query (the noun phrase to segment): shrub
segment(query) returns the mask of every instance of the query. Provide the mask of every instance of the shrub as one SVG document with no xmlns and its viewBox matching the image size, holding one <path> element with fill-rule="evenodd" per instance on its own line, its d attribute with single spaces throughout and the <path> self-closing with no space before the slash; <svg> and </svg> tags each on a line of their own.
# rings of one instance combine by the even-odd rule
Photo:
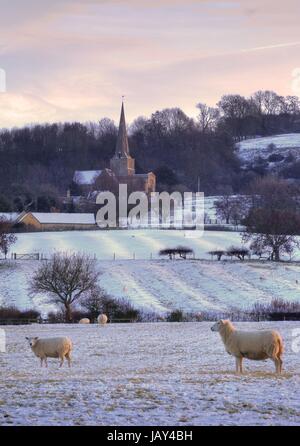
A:
<svg viewBox="0 0 300 446">
<path fill-rule="evenodd" d="M 214 251 L 210 251 L 207 253 L 213 257 L 216 256 L 218 261 L 220 261 L 225 254 L 226 256 L 226 251 L 220 250 L 216 250 Z"/>
<path fill-rule="evenodd" d="M 65 321 L 65 312 L 63 311 L 59 311 L 61 312 L 49 312 L 47 316 L 47 319 L 49 323 L 64 323 Z"/>
<path fill-rule="evenodd" d="M 236 257 L 240 260 L 244 261 L 245 257 L 249 255 L 249 250 L 246 248 L 240 247 L 236 247 L 232 246 L 227 250 L 226 255 L 230 256 L 231 257 Z"/>
<path fill-rule="evenodd" d="M 281 313 L 289 313 L 300 312 L 300 302 L 295 302 L 287 301 L 283 299 L 273 299 L 270 303 L 264 304 L 259 303 L 255 303 L 253 307 L 253 311 L 258 314 L 263 314 L 280 312 Z"/>
<path fill-rule="evenodd" d="M 275 154 L 271 154 L 268 158 L 268 161 L 271 162 L 280 162 L 284 160 L 284 156 L 283 156 L 280 154 L 273 153 Z"/>
<path fill-rule="evenodd" d="M 140 318 L 141 314 L 139 310 L 134 307 L 130 302 L 124 299 L 114 299 L 108 296 L 103 299 L 103 313 L 107 314 L 110 320 L 117 319 L 124 319 L 129 320 L 136 321 Z"/>
<path fill-rule="evenodd" d="M 182 310 L 173 310 L 167 317 L 167 321 L 170 322 L 183 322 L 185 319 L 184 314 Z"/>
<path fill-rule="evenodd" d="M 93 321 L 96 320 L 99 314 L 108 312 L 104 306 L 105 302 L 113 300 L 104 290 L 97 286 L 89 292 L 86 298 L 82 300 L 81 305 L 88 313 L 87 317 Z"/>
<path fill-rule="evenodd" d="M 11 306 L 7 307 L 0 307 L 0 319 L 5 320 L 15 320 L 24 319 L 22 320 L 28 319 L 37 320 L 41 316 L 40 312 L 37 311 L 33 309 L 25 310 L 21 310 L 14 306 Z"/>
<path fill-rule="evenodd" d="M 180 258 L 186 259 L 188 254 L 190 254 L 194 255 L 194 252 L 192 248 L 181 246 L 177 246 L 179 247 L 172 248 L 168 248 L 160 250 L 159 253 L 160 256 L 169 256 L 170 260 L 175 259 L 176 255 L 179 255 Z"/>
</svg>

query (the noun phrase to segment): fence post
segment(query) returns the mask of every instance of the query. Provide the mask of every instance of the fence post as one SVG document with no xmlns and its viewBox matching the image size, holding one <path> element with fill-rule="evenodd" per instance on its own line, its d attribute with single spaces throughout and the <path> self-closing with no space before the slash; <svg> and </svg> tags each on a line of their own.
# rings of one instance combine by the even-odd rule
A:
<svg viewBox="0 0 300 446">
<path fill-rule="evenodd" d="M 114 252 L 113 256 L 113 260 L 116 260 L 116 254 Z"/>
</svg>

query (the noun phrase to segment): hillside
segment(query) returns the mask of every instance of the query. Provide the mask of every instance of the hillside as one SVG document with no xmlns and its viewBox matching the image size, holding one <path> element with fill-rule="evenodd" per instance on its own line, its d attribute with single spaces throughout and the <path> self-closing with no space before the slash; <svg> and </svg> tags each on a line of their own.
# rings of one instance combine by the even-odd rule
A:
<svg viewBox="0 0 300 446">
<path fill-rule="evenodd" d="M 233 232 L 226 232 L 206 231 L 202 237 L 200 232 L 196 231 L 170 230 L 150 230 L 146 229 L 143 230 L 78 231 L 29 233 L 18 234 L 18 238 L 17 243 L 13 246 L 13 251 L 17 253 L 33 253 L 37 252 L 42 253 L 47 256 L 55 251 L 83 251 L 93 256 L 95 255 L 98 260 L 113 260 L 115 253 L 115 259 L 120 260 L 135 259 L 139 260 L 143 259 L 158 258 L 159 250 L 168 247 L 175 247 L 179 245 L 184 245 L 194 249 L 196 257 L 209 258 L 208 251 L 219 248 L 227 248 L 233 244 L 241 245 L 241 238 L 239 233 Z"/>
<path fill-rule="evenodd" d="M 260 157 L 269 162 L 269 168 L 274 168 L 278 164 L 289 164 L 289 158 L 291 163 L 300 159 L 300 133 L 292 133 L 288 134 L 285 134 L 267 137 L 261 137 L 245 140 L 237 144 L 237 152 L 241 160 L 243 165 L 246 165 L 254 162 L 256 158 Z M 281 155 L 282 159 L 275 162 L 271 162 L 273 155 Z M 271 160 L 268 160 L 270 156 Z"/>
<path fill-rule="evenodd" d="M 126 231 L 98 231 L 51 233 L 39 233 L 19 234 L 14 251 L 18 253 L 39 252 L 46 256 L 55 251 L 81 251 L 96 257 L 101 271 L 100 285 L 111 295 L 118 298 L 126 298 L 139 308 L 149 311 L 164 312 L 178 308 L 188 311 L 224 311 L 238 308 L 243 309 L 249 308 L 256 302 L 269 302 L 273 298 L 281 298 L 291 300 L 299 300 L 299 280 L 300 267 L 299 263 L 289 264 L 277 264 L 258 261 L 244 262 L 235 261 L 211 262 L 207 251 L 217 248 L 226 248 L 233 244 L 237 245 L 241 243 L 239 233 L 227 232 L 205 232 L 203 237 L 190 238 L 189 234 L 195 236 L 197 232 L 145 230 Z M 31 301 L 28 290 L 28 281 L 40 263 L 36 261 L 20 260 L 7 263 L 0 262 L 0 279 L 2 284 L 0 292 L 0 305 L 16 305 L 23 308 L 34 306 L 45 313 L 54 308 L 47 304 L 42 296 L 35 296 Z M 203 260 L 180 260 L 172 261 L 159 259 L 158 252 L 161 248 L 186 244 L 195 250 L 196 257 Z M 299 251 L 294 258 L 299 259 Z"/>
<path fill-rule="evenodd" d="M 180 309 L 188 312 L 209 311 L 222 311 L 251 308 L 255 302 L 267 303 L 276 298 L 299 301 L 299 282 L 300 264 L 275 264 L 259 262 L 243 262 L 233 261 L 219 262 L 184 260 L 171 261 L 167 260 L 125 260 L 123 261 L 98 261 L 98 266 L 102 274 L 98 284 L 105 289 L 107 293 L 117 298 L 125 298 L 142 310 L 164 313 L 171 310 Z M 34 306 L 45 314 L 55 308 L 47 303 L 45 297 L 37 295 L 30 299 L 28 288 L 28 282 L 40 262 L 34 261 L 19 261 L 11 264 L 10 268 L 4 268 L 0 266 L 0 279 L 2 284 L 0 294 L 0 305 L 15 305 L 24 309 Z"/>
</svg>

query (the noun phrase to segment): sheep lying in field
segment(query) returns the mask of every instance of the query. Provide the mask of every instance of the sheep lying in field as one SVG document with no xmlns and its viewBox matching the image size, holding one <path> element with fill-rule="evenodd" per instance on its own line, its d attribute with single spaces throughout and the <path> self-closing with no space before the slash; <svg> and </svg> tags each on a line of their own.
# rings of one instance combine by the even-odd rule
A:
<svg viewBox="0 0 300 446">
<path fill-rule="evenodd" d="M 283 351 L 283 341 L 281 335 L 276 330 L 252 331 L 243 331 L 237 330 L 229 320 L 220 320 L 211 327 L 212 331 L 219 332 L 227 352 L 228 353 L 236 358 L 236 373 L 243 373 L 242 364 L 243 358 L 254 360 L 264 360 L 269 358 L 273 360 L 276 368 L 276 373 L 280 374 L 282 370 L 282 366 L 283 362 L 281 358 Z"/>
<path fill-rule="evenodd" d="M 36 356 L 40 358 L 41 362 L 41 368 L 43 365 L 43 361 L 45 361 L 46 368 L 48 366 L 47 362 L 47 358 L 59 358 L 61 362 L 60 363 L 60 367 L 62 367 L 65 358 L 67 359 L 69 367 L 71 366 L 71 352 L 73 347 L 72 342 L 68 337 L 46 338 L 42 338 L 36 337 L 30 338 L 26 337 L 32 350 Z"/>
<path fill-rule="evenodd" d="M 99 324 L 104 325 L 107 323 L 108 319 L 108 317 L 104 314 L 100 314 L 97 319 L 97 320 Z"/>
<path fill-rule="evenodd" d="M 80 324 L 90 324 L 90 319 L 86 318 L 84 318 L 80 320 L 79 323 Z"/>
</svg>

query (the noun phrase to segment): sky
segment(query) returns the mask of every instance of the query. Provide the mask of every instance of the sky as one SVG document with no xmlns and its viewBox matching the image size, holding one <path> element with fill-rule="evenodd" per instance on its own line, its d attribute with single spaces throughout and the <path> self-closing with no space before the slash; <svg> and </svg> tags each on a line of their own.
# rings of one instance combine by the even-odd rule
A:
<svg viewBox="0 0 300 446">
<path fill-rule="evenodd" d="M 223 94 L 235 93 L 247 96 L 259 89 L 271 89 L 282 95 L 300 95 L 300 4 L 299 0 L 111 0 L 0 0 L 0 128 L 20 126 L 27 124 L 63 121 L 97 121 L 104 117 L 119 120 L 121 97 L 125 96 L 127 120 L 132 121 L 139 116 L 148 116 L 157 110 L 169 107 L 181 107 L 190 117 L 197 114 L 196 104 L 201 101 L 214 106 Z"/>
</svg>

